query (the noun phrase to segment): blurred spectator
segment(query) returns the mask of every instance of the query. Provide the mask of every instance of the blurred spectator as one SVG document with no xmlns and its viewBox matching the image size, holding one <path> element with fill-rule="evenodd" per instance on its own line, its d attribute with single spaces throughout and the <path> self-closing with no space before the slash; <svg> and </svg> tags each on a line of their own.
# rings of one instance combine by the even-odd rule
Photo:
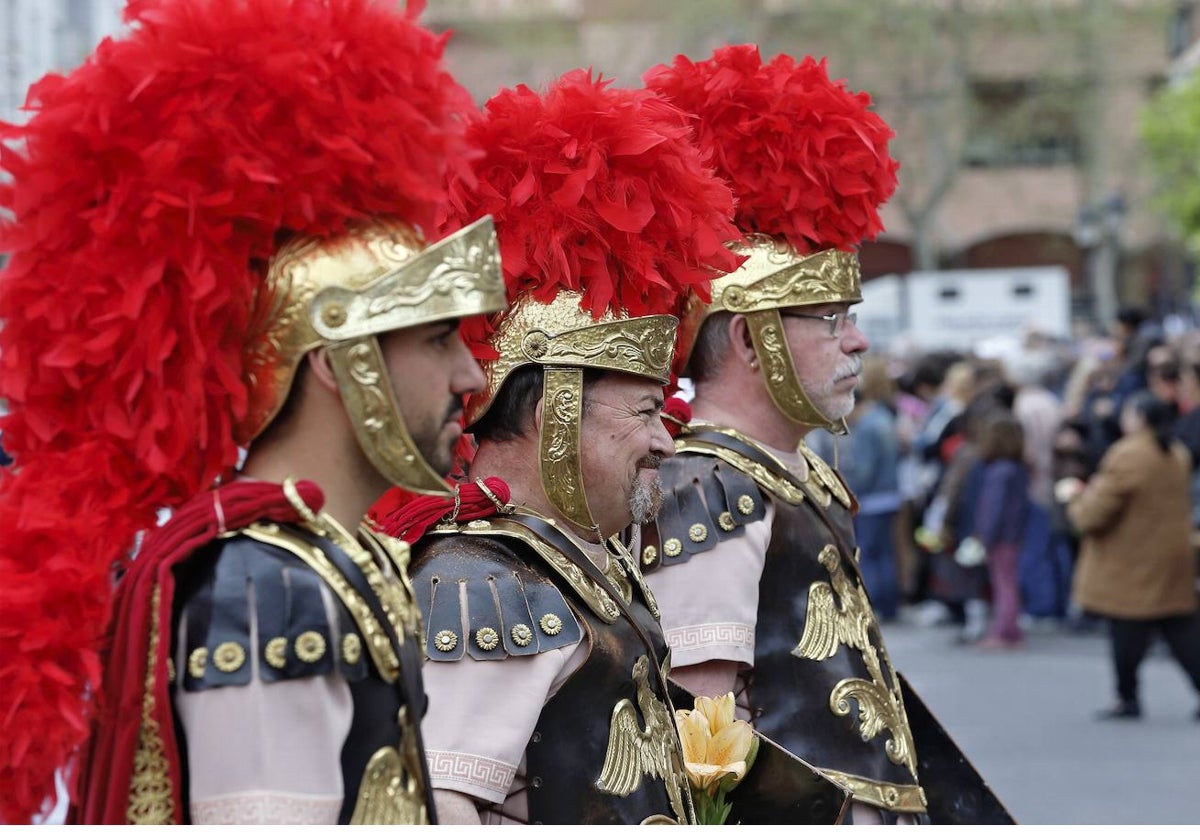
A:
<svg viewBox="0 0 1200 840">
<path fill-rule="evenodd" d="M 1024 436 L 1023 460 L 1030 470 L 1029 492 L 1030 502 L 1027 512 L 1018 565 L 1018 574 L 1025 613 L 1037 618 L 1057 619 L 1066 616 L 1066 599 L 1060 587 L 1050 514 L 1053 497 L 1053 453 L 1055 436 L 1059 429 L 1062 411 L 1061 400 L 1045 386 L 1054 360 L 1047 352 L 1028 352 L 1006 362 L 1006 368 L 1010 381 L 1016 389 L 1013 410 Z"/>
<path fill-rule="evenodd" d="M 1117 704 L 1100 715 L 1105 718 L 1136 718 L 1142 715 L 1136 674 L 1154 633 L 1163 635 L 1171 652 L 1200 693 L 1200 619 L 1197 615 L 1195 569 L 1189 539 L 1192 528 L 1188 489 L 1191 468 L 1189 452 L 1171 434 L 1175 414 L 1171 405 L 1146 392 L 1130 396 L 1121 413 L 1122 438 L 1108 451 L 1087 485 L 1065 478 L 1055 490 L 1068 503 L 1067 514 L 1082 536 L 1074 589 L 1076 599 L 1083 608 L 1109 619 L 1113 663 L 1116 676 Z"/>
<path fill-rule="evenodd" d="M 1180 406 L 1181 374 L 1179 357 L 1177 351 L 1164 341 L 1153 345 L 1148 349 L 1146 357 L 1147 389 L 1158 398 L 1172 405 L 1178 410 Z"/>
<path fill-rule="evenodd" d="M 955 619 L 964 625 L 959 639 L 964 642 L 978 641 L 987 629 L 989 592 L 987 570 L 983 553 L 957 550 L 975 530 L 975 516 L 982 484 L 984 467 L 978 446 L 981 430 L 996 411 L 1011 412 L 1013 393 L 1003 382 L 994 364 L 971 363 L 974 381 L 981 382 L 982 390 L 971 399 L 966 408 L 945 430 L 941 450 L 948 458 L 944 474 L 918 534 L 918 542 L 931 552 L 929 592 L 942 601 Z"/>
<path fill-rule="evenodd" d="M 1016 416 L 998 408 L 984 416 L 979 437 L 979 459 L 983 465 L 974 516 L 973 538 L 984 550 L 991 593 L 991 620 L 986 634 L 978 643 L 982 648 L 1011 649 L 1020 645 L 1022 633 L 1019 624 L 1021 605 L 1018 559 L 1024 539 L 1029 510 L 1030 471 L 1024 462 L 1025 439 L 1022 425 Z"/>
<path fill-rule="evenodd" d="M 855 529 L 860 550 L 860 571 L 877 616 L 884 621 L 896 618 L 900 597 L 896 560 L 894 522 L 901 500 L 898 481 L 899 445 L 896 414 L 893 404 L 895 385 L 884 358 L 868 356 L 864 362 L 858 400 L 849 420 L 850 433 L 839 461 L 839 469 L 860 504 L 855 521 Z"/>
</svg>

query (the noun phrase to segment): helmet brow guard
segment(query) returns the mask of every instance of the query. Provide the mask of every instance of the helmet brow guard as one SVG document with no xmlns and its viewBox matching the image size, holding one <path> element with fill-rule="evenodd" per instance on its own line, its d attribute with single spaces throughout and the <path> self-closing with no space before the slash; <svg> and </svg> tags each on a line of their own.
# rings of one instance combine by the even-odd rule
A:
<svg viewBox="0 0 1200 840">
<path fill-rule="evenodd" d="M 387 374 L 377 335 L 433 322 L 497 312 L 504 307 L 505 294 L 494 228 L 487 217 L 428 247 L 419 233 L 400 221 L 380 221 L 333 239 L 299 239 L 282 248 L 269 265 L 266 287 L 271 304 L 262 338 L 254 344 L 251 361 L 253 405 L 240 438 L 249 442 L 264 432 L 286 401 L 301 360 L 311 349 L 327 346 L 339 390 L 365 455 L 388 481 L 415 491 L 446 494 L 447 485 L 419 453 L 403 420 Z"/>
</svg>

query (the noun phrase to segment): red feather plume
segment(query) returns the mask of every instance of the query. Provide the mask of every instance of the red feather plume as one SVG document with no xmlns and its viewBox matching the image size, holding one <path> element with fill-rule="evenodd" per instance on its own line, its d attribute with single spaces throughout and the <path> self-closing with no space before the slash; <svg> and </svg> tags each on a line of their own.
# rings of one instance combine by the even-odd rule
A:
<svg viewBox="0 0 1200 840">
<path fill-rule="evenodd" d="M 709 60 L 695 62 L 678 55 L 671 65 L 659 65 L 643 75 L 646 85 L 693 115 L 700 146 L 710 152 L 718 173 L 729 180 L 738 203 L 736 222 L 741 230 L 783 237 L 801 254 L 833 248 L 852 251 L 863 241 L 872 239 L 884 229 L 877 210 L 896 190 L 898 163 L 889 156 L 887 146 L 894 133 L 873 110 L 869 94 L 850 92 L 843 81 L 830 81 L 824 59 L 803 58 L 799 63 L 782 53 L 764 66 L 756 45 L 719 47 Z"/>
<path fill-rule="evenodd" d="M 9 217 L 0 228 L 0 250 L 11 257 L 0 278 L 0 387 L 11 412 L 2 420 L 3 446 L 16 460 L 0 480 L 0 748 L 0 822 L 25 822 L 53 796 L 53 772 L 65 766 L 88 733 L 110 605 L 112 568 L 123 563 L 138 531 L 154 525 L 158 508 L 178 505 L 231 471 L 245 442 L 234 434 L 253 397 L 254 373 L 244 355 L 261 326 L 260 271 L 285 235 L 336 235 L 356 220 L 387 215 L 430 229 L 444 213 L 447 171 L 467 166 L 462 114 L 472 108 L 469 96 L 441 67 L 444 40 L 415 23 L 423 2 L 402 11 L 386 0 L 133 0 L 125 11 L 131 32 L 103 42 L 83 65 L 67 75 L 49 75 L 30 88 L 26 126 L 0 125 L 0 203 Z"/>
<path fill-rule="evenodd" d="M 560 290 L 581 291 L 584 306 L 595 318 L 609 310 L 633 317 L 650 314 L 678 314 L 690 290 L 707 300 L 709 283 L 716 274 L 736 268 L 740 260 L 724 244 L 736 238 L 731 191 L 703 163 L 687 119 L 679 109 L 649 91 L 618 89 L 584 69 L 564 74 L 541 95 L 525 86 L 503 90 L 486 103 L 483 116 L 469 125 L 468 138 L 484 151 L 473 167 L 473 177 L 456 179 L 451 185 L 452 225 L 461 225 L 488 213 L 494 217 L 510 301 L 525 293 L 542 302 L 552 301 Z M 464 335 L 483 357 L 488 326 L 480 319 L 464 325 Z"/>
</svg>

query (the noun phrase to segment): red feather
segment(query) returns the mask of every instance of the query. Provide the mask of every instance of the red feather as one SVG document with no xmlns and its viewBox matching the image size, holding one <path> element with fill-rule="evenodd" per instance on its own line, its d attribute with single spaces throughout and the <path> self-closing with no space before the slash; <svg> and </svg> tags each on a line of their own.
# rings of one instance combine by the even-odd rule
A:
<svg viewBox="0 0 1200 840">
<path fill-rule="evenodd" d="M 563 289 L 582 291 L 583 305 L 595 318 L 609 310 L 633 317 L 648 314 L 678 314 L 690 290 L 707 300 L 711 277 L 735 269 L 740 259 L 724 246 L 739 235 L 731 222 L 733 207 L 729 189 L 703 163 L 685 113 L 651 92 L 618 89 L 584 69 L 566 73 L 541 95 L 525 86 L 503 90 L 485 105 L 483 116 L 469 125 L 468 138 L 483 150 L 470 178 L 451 182 L 451 228 L 489 214 L 495 219 L 510 301 L 522 293 L 547 303 Z M 480 320 L 464 325 L 464 335 L 482 356 L 490 325 Z"/>
<path fill-rule="evenodd" d="M 0 126 L 3 216 L 0 249 L 11 257 L 0 278 L 0 386 L 11 410 L 0 426 L 15 469 L 0 485 L 0 659 L 0 717 L 6 731 L 37 732 L 33 743 L 0 740 L 0 821 L 26 822 L 52 794 L 54 770 L 65 765 L 86 733 L 80 723 L 94 711 L 98 648 L 110 606 L 109 567 L 122 561 L 137 532 L 154 524 L 157 508 L 178 505 L 235 467 L 239 427 L 269 371 L 251 367 L 245 355 L 263 326 L 260 270 L 285 235 L 336 235 L 357 219 L 394 215 L 429 230 L 444 213 L 447 173 L 468 165 L 462 115 L 473 108 L 468 94 L 442 68 L 443 39 L 416 25 L 421 2 L 402 12 L 383 0 L 133 0 L 125 11 L 132 31 L 102 43 L 83 65 L 67 75 L 49 75 L 30 88 L 26 126 Z"/>
<path fill-rule="evenodd" d="M 719 174 L 729 180 L 738 204 L 736 222 L 740 230 L 783 237 L 801 254 L 833 248 L 852 250 L 884 229 L 878 211 L 896 189 L 898 163 L 889 156 L 887 146 L 894 133 L 871 108 L 870 95 L 848 91 L 844 81 L 830 81 L 825 62 L 806 57 L 798 63 L 788 55 L 778 55 L 765 66 L 754 44 L 718 48 L 708 60 L 695 62 L 678 55 L 671 65 L 659 65 L 643 75 L 647 87 L 663 95 L 693 116 L 700 145 L 710 154 Z"/>
</svg>

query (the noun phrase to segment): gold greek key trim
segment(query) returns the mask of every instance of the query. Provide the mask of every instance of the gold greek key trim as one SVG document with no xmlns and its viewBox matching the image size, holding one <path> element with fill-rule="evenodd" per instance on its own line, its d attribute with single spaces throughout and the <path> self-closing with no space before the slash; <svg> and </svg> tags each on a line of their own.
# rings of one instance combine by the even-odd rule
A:
<svg viewBox="0 0 1200 840">
<path fill-rule="evenodd" d="M 690 823 L 686 794 L 688 783 L 673 716 L 666 702 L 655 694 L 650 685 L 648 656 L 642 655 L 635 662 L 632 673 L 637 699 L 637 706 L 626 697 L 616 704 L 611 715 L 609 737 L 603 766 L 595 784 L 602 791 L 618 796 L 627 796 L 639 788 L 646 776 L 663 780 L 675 817 L 682 823 Z M 646 724 L 642 726 L 639 719 L 639 711 Z"/>
<path fill-rule="evenodd" d="M 884 745 L 885 754 L 893 764 L 906 767 L 913 778 L 917 780 L 917 760 L 914 741 L 904 707 L 898 677 L 884 649 L 877 621 L 861 583 L 851 580 L 842 567 L 842 558 L 834 545 L 826 545 L 818 555 L 818 562 L 829 572 L 830 582 L 817 581 L 810 585 L 805 623 L 801 638 L 791 654 L 799 658 L 820 661 L 833 657 L 843 645 L 860 652 L 871 679 L 845 678 L 834 686 L 829 699 L 829 709 L 839 717 L 849 716 L 853 710 L 852 702 L 857 705 L 858 730 L 863 740 L 869 741 L 886 730 L 889 736 Z"/>
<path fill-rule="evenodd" d="M 922 787 L 918 785 L 893 785 L 830 769 L 818 768 L 820 772 L 827 775 L 835 782 L 851 790 L 854 798 L 867 804 L 897 813 L 925 813 L 928 803 Z"/>
<path fill-rule="evenodd" d="M 581 443 L 583 389 L 583 371 L 579 368 L 564 368 L 552 367 L 545 370 L 542 395 L 542 419 L 539 437 L 539 459 L 541 483 L 551 504 L 573 522 L 589 530 L 595 523 L 588 505 L 582 476 Z"/>
<path fill-rule="evenodd" d="M 151 624 L 141 708 L 141 718 L 129 786 L 126 819 L 128 823 L 149 825 L 175 824 L 175 802 L 170 777 L 170 767 L 166 757 L 165 748 L 155 714 L 157 701 L 154 693 L 157 652 L 161 629 L 159 620 L 161 600 L 160 587 L 156 584 L 153 590 L 151 605 Z"/>
<path fill-rule="evenodd" d="M 226 673 L 236 672 L 246 661 L 246 653 L 244 647 L 237 642 L 227 641 L 217 646 L 213 652 L 213 663 L 217 670 Z"/>
<path fill-rule="evenodd" d="M 286 657 L 288 646 L 288 641 L 286 637 L 279 636 L 273 638 L 268 641 L 264 648 L 264 659 L 271 666 L 277 669 L 283 669 L 286 665 Z"/>
</svg>

